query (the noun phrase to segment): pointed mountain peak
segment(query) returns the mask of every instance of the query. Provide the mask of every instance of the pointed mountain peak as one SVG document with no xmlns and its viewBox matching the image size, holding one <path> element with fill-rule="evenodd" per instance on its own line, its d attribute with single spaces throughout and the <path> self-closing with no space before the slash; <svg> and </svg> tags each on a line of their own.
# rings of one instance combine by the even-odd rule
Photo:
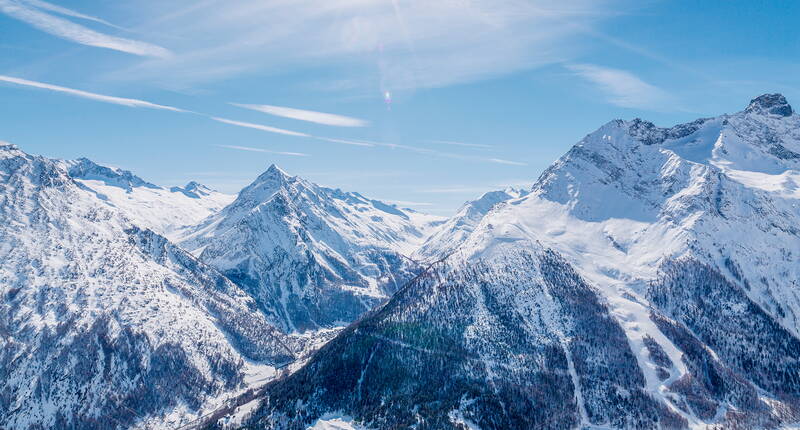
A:
<svg viewBox="0 0 800 430">
<path fill-rule="evenodd" d="M 275 164 L 271 164 L 264 174 L 268 174 L 272 176 L 278 176 L 289 177 L 289 174 Z"/>
<path fill-rule="evenodd" d="M 242 190 L 237 201 L 248 202 L 262 202 L 267 200 L 278 191 L 285 188 L 292 183 L 303 182 L 301 179 L 291 176 L 273 163 L 269 168 L 251 183 Z"/>
<path fill-rule="evenodd" d="M 190 181 L 185 185 L 183 189 L 190 192 L 200 191 L 201 192 L 208 192 L 213 191 L 212 189 L 205 185 L 195 181 Z"/>
<path fill-rule="evenodd" d="M 772 94 L 764 94 L 752 100 L 744 112 L 750 113 L 769 114 L 787 117 L 792 115 L 793 110 L 783 95 L 778 93 Z"/>
<path fill-rule="evenodd" d="M 271 164 L 266 171 L 259 175 L 249 188 L 253 186 L 280 186 L 286 183 L 291 179 L 290 175 L 275 164 Z"/>
<path fill-rule="evenodd" d="M 255 186 L 259 184 L 270 186 L 281 186 L 287 183 L 292 178 L 290 175 L 275 164 L 271 164 L 268 169 L 261 174 L 251 185 Z"/>
</svg>

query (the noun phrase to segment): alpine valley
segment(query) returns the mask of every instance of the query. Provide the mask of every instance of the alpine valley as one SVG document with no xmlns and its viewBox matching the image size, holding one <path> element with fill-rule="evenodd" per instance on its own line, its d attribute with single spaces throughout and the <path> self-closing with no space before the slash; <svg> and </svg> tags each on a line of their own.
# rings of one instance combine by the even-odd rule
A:
<svg viewBox="0 0 800 430">
<path fill-rule="evenodd" d="M 272 166 L 234 197 L 193 182 L 184 187 L 162 188 L 129 172 L 83 160 L 58 160 L 27 154 L 12 144 L 0 144 L 0 426 L 5 429 L 484 429 L 786 429 L 800 427 L 800 118 L 779 93 L 757 96 L 743 111 L 665 128 L 640 119 L 611 121 L 581 140 L 540 176 L 529 190 L 496 190 L 466 204 L 450 219 L 426 215 L 350 192 L 322 187 Z"/>
</svg>

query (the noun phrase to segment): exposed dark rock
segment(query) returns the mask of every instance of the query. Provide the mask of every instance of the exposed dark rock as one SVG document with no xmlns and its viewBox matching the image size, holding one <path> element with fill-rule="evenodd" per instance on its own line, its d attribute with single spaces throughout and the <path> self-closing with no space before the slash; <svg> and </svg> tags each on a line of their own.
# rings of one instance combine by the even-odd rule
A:
<svg viewBox="0 0 800 430">
<path fill-rule="evenodd" d="M 745 111 L 749 113 L 765 113 L 782 116 L 791 116 L 794 111 L 782 94 L 774 93 L 776 94 L 764 94 L 752 100 Z"/>
</svg>

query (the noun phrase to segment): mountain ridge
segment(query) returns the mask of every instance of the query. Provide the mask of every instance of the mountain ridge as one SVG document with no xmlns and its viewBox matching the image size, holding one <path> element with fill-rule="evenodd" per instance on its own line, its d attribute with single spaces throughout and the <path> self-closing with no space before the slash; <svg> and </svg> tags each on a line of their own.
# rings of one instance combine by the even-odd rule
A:
<svg viewBox="0 0 800 430">
<path fill-rule="evenodd" d="M 95 193 L 97 197 L 115 206 L 124 212 L 139 225 L 153 230 L 172 239 L 183 229 L 197 223 L 226 206 L 234 197 L 213 190 L 194 181 L 189 182 L 186 187 L 172 187 L 168 189 L 147 181 L 127 170 L 102 165 L 86 158 L 80 158 L 76 160 L 58 160 L 59 164 L 81 185 Z"/>
<path fill-rule="evenodd" d="M 797 288 L 800 248 L 800 196 L 794 183 L 800 164 L 791 154 L 800 150 L 800 120 L 781 95 L 755 97 L 744 111 L 661 129 L 644 120 L 612 121 L 586 136 L 542 174 L 528 194 L 506 200 L 478 213 L 465 229 L 451 229 L 424 244 L 430 258 L 445 257 L 450 267 L 397 293 L 414 297 L 392 314 L 393 300 L 335 338 L 300 371 L 267 387 L 260 406 L 245 424 L 278 429 L 302 428 L 334 410 L 368 427 L 415 426 L 419 428 L 556 428 L 544 418 L 530 422 L 508 409 L 540 400 L 533 386 L 510 396 L 501 390 L 475 392 L 484 380 L 491 388 L 519 384 L 520 376 L 493 368 L 497 360 L 525 360 L 544 339 L 551 339 L 553 357 L 563 356 L 561 367 L 573 381 L 558 398 L 563 427 L 642 428 L 784 428 L 800 420 L 800 378 L 797 361 L 799 304 L 792 292 Z M 470 351 L 483 357 L 474 366 L 450 355 L 453 366 L 438 357 L 446 351 Z M 614 376 L 585 364 L 616 357 Z M 557 290 L 566 304 L 555 308 L 548 304 Z M 596 315 L 596 323 L 574 326 L 588 315 Z M 511 370 L 541 369 L 533 364 L 511 366 Z M 400 392 L 420 393 L 414 400 L 403 400 Z M 371 358 L 379 352 L 390 365 Z M 432 374 L 415 372 L 416 368 L 435 369 Z M 372 341 L 364 340 L 365 323 Z M 300 411 L 288 406 L 302 403 Z"/>
<path fill-rule="evenodd" d="M 290 342 L 256 310 L 253 300 L 225 277 L 153 231 L 136 226 L 127 215 L 73 178 L 60 161 L 26 154 L 14 146 L 0 145 L 0 270 L 2 293 L 0 305 L 0 398 L 0 428 L 30 428 L 97 429 L 153 425 L 172 427 L 205 409 L 218 407 L 221 398 L 237 395 L 254 373 L 275 374 L 275 368 L 293 359 L 295 351 L 286 349 Z"/>
<path fill-rule="evenodd" d="M 0 426 L 80 428 L 175 426 L 210 410 L 210 428 L 305 429 L 333 418 L 368 427 L 462 428 L 787 428 L 800 421 L 800 252 L 800 118 L 780 93 L 758 96 L 742 111 L 662 128 L 642 119 L 610 121 L 585 137 L 541 174 L 530 190 L 489 191 L 444 220 L 337 189 L 322 187 L 272 165 L 236 196 L 223 196 L 196 182 L 167 190 L 128 172 L 85 160 L 66 161 L 28 155 L 13 145 L 0 142 L 0 343 L 0 395 Z"/>
<path fill-rule="evenodd" d="M 299 331 L 340 325 L 350 322 L 385 299 L 419 270 L 418 264 L 408 258 L 409 251 L 425 238 L 426 232 L 438 219 L 394 207 L 358 194 L 322 187 L 295 176 L 291 176 L 273 164 L 249 185 L 245 187 L 231 204 L 185 233 L 180 243 L 236 281 L 255 296 L 264 311 L 280 326 L 289 331 Z"/>
</svg>

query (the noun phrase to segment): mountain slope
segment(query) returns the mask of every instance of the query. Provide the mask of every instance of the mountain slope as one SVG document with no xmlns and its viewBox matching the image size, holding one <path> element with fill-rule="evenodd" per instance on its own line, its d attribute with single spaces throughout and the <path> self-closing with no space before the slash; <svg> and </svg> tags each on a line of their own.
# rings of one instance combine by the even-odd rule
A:
<svg viewBox="0 0 800 430">
<path fill-rule="evenodd" d="M 181 227 L 197 224 L 205 218 L 217 212 L 234 200 L 236 196 L 220 193 L 194 181 L 190 182 L 184 187 L 174 187 L 166 189 L 143 180 L 129 171 L 100 165 L 85 158 L 74 160 L 65 160 L 60 162 L 62 166 L 77 183 L 94 192 L 99 198 L 120 209 L 139 226 L 144 227 L 171 238 L 177 234 Z"/>
<path fill-rule="evenodd" d="M 250 185 L 242 190 L 236 200 L 217 214 L 187 232 L 181 241 L 182 246 L 193 251 L 203 261 L 215 267 L 250 293 L 274 322 L 287 331 L 299 331 L 346 324 L 385 299 L 418 272 L 418 266 L 406 256 L 424 239 L 437 220 L 351 193 L 322 187 L 297 177 L 291 177 L 273 165 Z"/>
<path fill-rule="evenodd" d="M 792 420 L 799 391 L 795 378 L 794 346 L 775 349 L 774 344 L 795 345 L 798 332 L 797 316 L 800 306 L 796 292 L 800 272 L 800 203 L 794 180 L 800 172 L 800 158 L 790 155 L 800 151 L 800 119 L 781 95 L 767 95 L 754 99 L 744 112 L 696 121 L 664 129 L 642 120 L 613 121 L 583 139 L 539 178 L 530 195 L 488 214 L 463 245 L 462 252 L 481 258 L 490 258 L 508 243 L 536 241 L 557 250 L 600 290 L 623 325 L 643 368 L 648 370 L 649 346 L 675 353 L 672 361 L 681 368 L 665 381 L 659 381 L 657 366 L 648 373 L 652 392 L 682 392 L 685 401 L 693 395 L 717 405 L 712 414 L 690 409 L 702 422 L 725 422 L 735 410 L 764 426 L 776 416 Z M 706 360 L 718 368 L 726 368 L 728 382 L 740 380 L 747 382 L 737 390 L 785 401 L 768 413 L 759 407 L 750 408 L 709 388 L 705 396 L 694 391 L 690 397 L 682 383 L 708 378 L 707 367 L 687 363 L 686 336 L 673 337 L 680 329 L 668 329 L 666 315 L 698 344 L 706 344 L 722 361 Z M 656 286 L 665 284 L 697 295 L 677 295 L 685 300 L 662 309 L 667 303 Z M 710 290 L 718 289 L 731 308 L 720 310 L 720 304 L 701 299 Z M 727 353 L 729 333 L 747 327 L 735 352 Z M 763 379 L 762 371 L 789 375 L 782 387 Z M 698 324 L 699 315 L 715 315 Z M 794 410 L 787 418 L 779 409 Z M 756 388 L 740 388 L 752 383 Z"/>
<path fill-rule="evenodd" d="M 124 214 L 71 177 L 60 162 L 26 154 L 12 145 L 2 144 L 0 154 L 0 428 L 108 429 L 162 422 L 164 427 L 174 427 L 182 420 L 217 404 L 217 398 L 232 395 L 241 389 L 252 371 L 269 372 L 293 359 L 281 333 L 266 321 L 249 297 L 224 277 L 154 232 L 135 226 Z"/>
<path fill-rule="evenodd" d="M 649 337 L 665 350 L 687 352 L 673 339 L 665 339 L 662 313 L 695 332 L 696 337 L 722 359 L 717 365 L 729 368 L 731 375 L 753 384 L 764 396 L 785 400 L 779 408 L 796 408 L 798 392 L 796 381 L 782 386 L 766 383 L 760 372 L 797 373 L 792 347 L 775 350 L 774 343 L 794 345 L 798 334 L 798 294 L 800 238 L 800 199 L 794 180 L 800 172 L 800 157 L 791 156 L 800 150 L 800 119 L 781 95 L 767 95 L 754 99 L 744 111 L 664 129 L 642 120 L 610 122 L 581 141 L 542 175 L 526 198 L 488 215 L 463 247 L 484 258 L 494 253 L 493 249 L 510 242 L 534 240 L 557 250 L 603 293 L 617 316 L 624 324 L 635 350 L 642 351 L 640 363 L 646 363 Z M 698 293 L 684 297 L 686 302 L 663 310 L 652 285 L 669 284 L 669 279 L 683 279 L 678 288 Z M 695 413 L 704 422 L 723 422 L 731 411 L 742 410 L 741 402 L 716 398 L 720 408 L 712 414 Z M 712 288 L 722 288 L 731 308 L 721 312 L 718 303 L 698 300 Z M 738 352 L 729 356 L 723 348 L 731 330 L 752 329 L 739 339 Z M 652 389 L 663 392 L 678 390 L 681 383 L 650 377 Z M 687 364 L 678 380 L 702 378 Z M 764 411 L 750 410 L 746 419 L 766 419 Z M 699 314 L 716 315 L 698 325 Z"/>
<path fill-rule="evenodd" d="M 504 260 L 477 262 L 455 266 L 440 263 L 396 294 L 388 304 L 352 326 L 320 350 L 306 367 L 269 387 L 263 407 L 253 413 L 249 425 L 259 428 L 299 429 L 328 412 L 342 410 L 372 428 L 464 429 L 569 429 L 592 422 L 627 428 L 681 427 L 686 420 L 645 392 L 646 381 L 622 329 L 591 287 L 558 255 L 529 243 L 530 252 L 516 253 L 509 249 Z"/>
<path fill-rule="evenodd" d="M 472 232 L 481 219 L 493 209 L 510 200 L 528 195 L 528 191 L 509 188 L 503 190 L 493 191 L 485 193 L 478 199 L 465 203 L 454 216 L 450 218 L 439 227 L 435 231 L 413 254 L 413 258 L 425 261 L 433 261 L 453 252 Z"/>
<path fill-rule="evenodd" d="M 370 427 L 387 428 L 416 424 L 418 428 L 550 428 L 584 426 L 607 428 L 783 428 L 800 421 L 800 379 L 797 282 L 800 277 L 800 199 L 796 185 L 800 164 L 800 119 L 780 94 L 755 98 L 744 111 L 662 129 L 642 120 L 610 122 L 578 143 L 539 178 L 529 194 L 475 215 L 468 229 L 452 229 L 431 239 L 422 250 L 442 250 L 448 269 L 433 269 L 427 278 L 413 282 L 388 304 L 345 331 L 322 350 L 301 371 L 270 386 L 250 422 L 269 428 L 302 428 L 330 411 L 348 415 Z M 571 386 L 558 377 L 570 373 Z M 551 396 L 543 401 L 538 386 Z M 559 425 L 547 420 L 559 416 Z"/>
</svg>

